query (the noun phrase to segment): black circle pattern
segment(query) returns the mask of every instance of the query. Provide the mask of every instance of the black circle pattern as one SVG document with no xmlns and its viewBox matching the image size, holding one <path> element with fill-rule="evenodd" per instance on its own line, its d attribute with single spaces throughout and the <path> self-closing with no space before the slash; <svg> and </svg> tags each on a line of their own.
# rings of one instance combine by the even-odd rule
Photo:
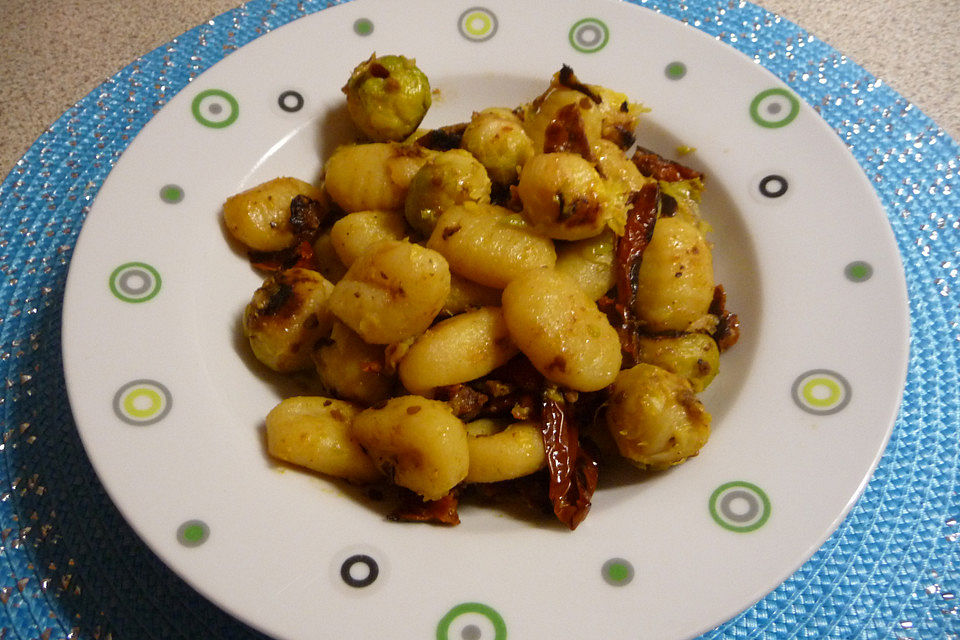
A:
<svg viewBox="0 0 960 640">
<path fill-rule="evenodd" d="M 363 588 L 369 586 L 375 582 L 379 575 L 379 567 L 375 559 L 368 555 L 364 554 L 355 554 L 346 559 L 341 566 L 340 575 L 344 582 L 348 585 L 355 588 Z M 367 575 L 361 578 L 357 578 L 353 576 L 352 571 L 353 567 L 361 563 L 367 567 Z"/>
<path fill-rule="evenodd" d="M 286 112 L 293 113 L 302 109 L 304 105 L 304 98 L 302 94 L 293 90 L 288 90 L 281 93 L 278 98 L 278 104 L 281 109 Z"/>
<path fill-rule="evenodd" d="M 759 190 L 762 195 L 769 198 L 777 198 L 781 197 L 787 193 L 789 186 L 787 179 L 780 175 L 772 174 L 764 177 L 759 184 Z"/>
</svg>

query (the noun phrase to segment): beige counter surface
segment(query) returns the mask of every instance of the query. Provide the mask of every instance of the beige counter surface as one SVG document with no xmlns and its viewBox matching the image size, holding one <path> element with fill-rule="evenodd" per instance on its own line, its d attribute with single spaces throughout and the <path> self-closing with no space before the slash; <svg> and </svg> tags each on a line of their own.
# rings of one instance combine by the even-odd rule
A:
<svg viewBox="0 0 960 640">
<path fill-rule="evenodd" d="M 238 5 L 234 0 L 56 0 L 0 0 L 0 178 L 5 177 L 16 161 L 63 112 L 128 63 L 200 23 Z M 762 0 L 756 3 L 794 22 L 846 55 L 910 100 L 954 137 L 960 135 L 960 0 Z"/>
</svg>

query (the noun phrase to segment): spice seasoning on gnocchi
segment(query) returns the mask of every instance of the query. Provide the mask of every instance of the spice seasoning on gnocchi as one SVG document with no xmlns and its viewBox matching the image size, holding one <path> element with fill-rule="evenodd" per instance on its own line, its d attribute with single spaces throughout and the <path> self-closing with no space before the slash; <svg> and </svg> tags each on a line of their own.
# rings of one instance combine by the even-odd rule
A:
<svg viewBox="0 0 960 640">
<path fill-rule="evenodd" d="M 564 65 L 542 94 L 521 105 L 479 105 L 469 122 L 415 131 L 430 106 L 429 81 L 411 58 L 373 55 L 354 70 L 343 90 L 359 136 L 327 157 L 320 185 L 282 176 L 225 200 L 224 225 L 266 277 L 242 315 L 242 330 L 256 359 L 281 374 L 315 369 L 317 394 L 284 399 L 266 417 L 267 452 L 277 460 L 356 484 L 395 488 L 399 502 L 392 519 L 457 524 L 460 497 L 523 493 L 572 530 L 586 517 L 603 470 L 601 440 L 639 469 L 661 471 L 699 454 L 710 434 L 710 415 L 697 396 L 718 374 L 720 354 L 739 338 L 739 319 L 727 309 L 724 288 L 715 283 L 708 225 L 698 211 L 704 175 L 634 143 L 644 108 L 612 89 L 583 83 Z"/>
</svg>

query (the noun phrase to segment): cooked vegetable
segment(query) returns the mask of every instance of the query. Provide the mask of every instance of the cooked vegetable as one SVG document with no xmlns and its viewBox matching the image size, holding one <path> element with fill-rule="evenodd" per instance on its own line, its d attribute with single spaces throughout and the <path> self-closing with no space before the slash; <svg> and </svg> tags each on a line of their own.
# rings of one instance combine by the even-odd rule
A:
<svg viewBox="0 0 960 640">
<path fill-rule="evenodd" d="M 395 55 L 378 56 L 374 54 L 355 68 L 343 90 L 346 95 L 348 110 L 353 121 L 359 129 L 373 141 L 402 141 L 414 131 L 423 119 L 431 105 L 431 91 L 428 78 L 416 65 L 415 60 Z"/>
<path fill-rule="evenodd" d="M 696 397 L 690 384 L 685 378 L 654 365 L 642 363 L 620 373 L 611 388 L 606 410 L 606 419 L 609 430 L 621 454 L 637 466 L 661 471 L 697 455 L 709 436 L 710 416 Z"/>
<path fill-rule="evenodd" d="M 468 152 L 461 149 L 454 149 L 437 154 L 420 168 L 411 181 L 404 207 L 404 213 L 407 221 L 412 227 L 425 237 L 431 234 L 441 213 L 448 207 L 468 202 L 490 203 L 491 181 L 483 165 Z"/>
<path fill-rule="evenodd" d="M 572 152 L 538 154 L 531 158 L 522 169 L 516 191 L 523 207 L 523 213 L 535 231 L 549 237 L 566 240 L 576 240 L 596 236 L 605 228 L 609 215 L 609 195 L 603 180 L 592 164 L 579 155 Z"/>
<path fill-rule="evenodd" d="M 463 132 L 461 143 L 462 148 L 471 153 L 486 169 L 492 181 L 505 185 L 515 183 L 519 174 L 519 170 L 534 153 L 533 142 L 524 129 L 521 121 L 511 110 L 502 108 L 488 108 L 474 114 Z"/>
<path fill-rule="evenodd" d="M 598 468 L 596 458 L 580 444 L 578 419 L 575 412 L 556 389 L 548 389 L 543 393 L 541 408 L 541 426 L 549 473 L 549 496 L 558 519 L 572 530 L 580 524 L 590 509 L 592 496 L 598 484 Z"/>
<path fill-rule="evenodd" d="M 716 342 L 711 336 L 701 333 L 690 333 L 677 335 L 639 336 L 637 357 L 639 361 L 659 366 L 688 380 L 694 392 L 699 393 L 707 387 L 719 371 L 719 350 Z"/>
<path fill-rule="evenodd" d="M 501 298 L 501 293 L 500 289 L 485 286 L 460 276 L 455 273 L 451 273 L 450 291 L 442 309 L 442 314 L 453 315 L 484 306 L 500 306 Z"/>
<path fill-rule="evenodd" d="M 374 56 L 357 66 L 344 88 L 351 115 L 367 141 L 341 146 L 325 161 L 321 189 L 284 177 L 228 199 L 223 216 L 230 233 L 247 245 L 251 266 L 271 273 L 245 310 L 242 326 L 256 357 L 281 373 L 314 367 L 323 396 L 284 399 L 266 418 L 269 455 L 335 477 L 393 485 L 391 491 L 371 490 L 397 499 L 388 519 L 457 525 L 460 494 L 489 496 L 508 491 L 552 509 L 558 521 L 573 530 L 586 516 L 599 481 L 599 459 L 590 437 L 606 427 L 621 455 L 642 469 L 662 470 L 698 454 L 709 436 L 711 417 L 695 395 L 709 385 L 719 369 L 720 354 L 738 341 L 740 319 L 727 308 L 725 289 L 714 281 L 709 223 L 699 214 L 704 177 L 699 171 L 634 145 L 634 134 L 645 108 L 610 88 L 583 83 L 564 65 L 541 95 L 513 109 L 498 107 L 476 110 L 469 120 L 417 131 L 431 100 L 429 84 L 413 61 L 400 56 Z"/>
<path fill-rule="evenodd" d="M 616 284 L 614 268 L 616 237 L 610 230 L 590 238 L 557 245 L 557 256 L 556 269 L 572 277 L 580 287 L 591 299 L 596 300 L 612 289 Z"/>
</svg>

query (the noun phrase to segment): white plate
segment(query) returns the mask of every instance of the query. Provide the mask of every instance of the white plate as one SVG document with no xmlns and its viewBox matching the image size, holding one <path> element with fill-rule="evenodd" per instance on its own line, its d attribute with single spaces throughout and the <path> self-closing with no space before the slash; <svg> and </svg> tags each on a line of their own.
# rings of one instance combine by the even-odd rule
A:
<svg viewBox="0 0 960 640">
<path fill-rule="evenodd" d="M 490 0 L 482 7 L 446 0 L 359 0 L 300 19 L 245 46 L 193 81 L 144 128 L 103 185 L 80 235 L 70 269 L 64 312 L 64 359 L 71 405 L 88 454 L 115 503 L 155 552 L 194 587 L 235 616 L 279 638 L 558 638 L 688 638 L 724 621 L 771 591 L 817 549 L 853 505 L 882 451 L 897 413 L 907 360 L 906 294 L 898 252 L 879 201 L 852 156 L 816 113 L 752 60 L 688 26 L 636 6 L 604 0 L 553 0 L 547 5 Z M 264 455 L 261 419 L 286 391 L 250 361 L 238 335 L 238 317 L 260 279 L 225 240 L 219 217 L 223 198 L 279 174 L 316 179 L 324 156 L 345 137 L 341 87 L 354 64 L 374 52 L 412 55 L 440 92 L 426 125 L 463 121 L 477 107 L 518 104 L 538 94 L 562 63 L 570 64 L 583 81 L 611 86 L 652 107 L 640 139 L 670 156 L 680 143 L 697 149 L 684 159 L 709 175 L 704 211 L 714 228 L 717 273 L 743 323 L 743 338 L 723 359 L 721 375 L 703 399 L 714 416 L 713 437 L 698 459 L 643 482 L 620 473 L 602 480 L 590 515 L 576 531 L 489 508 L 465 506 L 459 528 L 401 525 L 385 521 L 382 507 L 359 499 L 336 483 L 304 473 L 279 471 Z"/>
</svg>

